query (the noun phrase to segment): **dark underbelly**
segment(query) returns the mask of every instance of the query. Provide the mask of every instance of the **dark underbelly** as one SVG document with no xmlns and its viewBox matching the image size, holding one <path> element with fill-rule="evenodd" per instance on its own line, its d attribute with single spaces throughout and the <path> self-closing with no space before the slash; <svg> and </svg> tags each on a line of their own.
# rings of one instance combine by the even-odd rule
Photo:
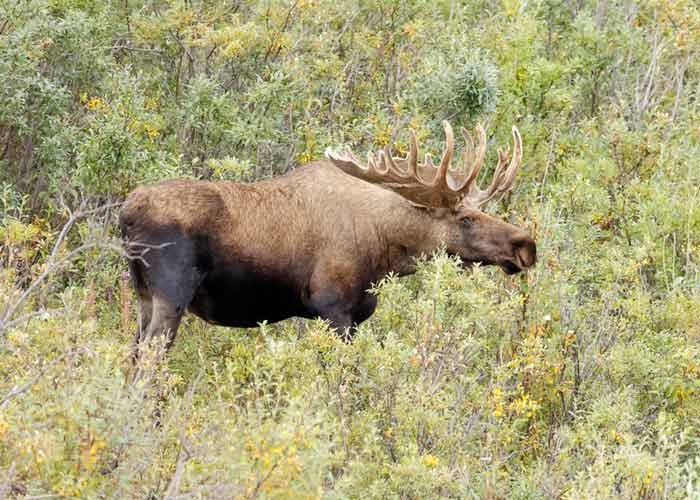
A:
<svg viewBox="0 0 700 500">
<path fill-rule="evenodd" d="M 264 321 L 271 323 L 283 320 L 294 316 L 313 317 L 302 302 L 301 292 L 297 288 L 281 279 L 276 279 L 257 275 L 219 272 L 206 277 L 198 289 L 189 307 L 190 312 L 209 322 L 221 325 L 235 327 L 254 327 Z"/>
</svg>

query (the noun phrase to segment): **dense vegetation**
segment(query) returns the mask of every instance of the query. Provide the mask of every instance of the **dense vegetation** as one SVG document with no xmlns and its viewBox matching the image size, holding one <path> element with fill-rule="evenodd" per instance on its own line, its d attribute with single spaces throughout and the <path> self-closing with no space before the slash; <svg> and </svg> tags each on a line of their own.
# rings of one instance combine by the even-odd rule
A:
<svg viewBox="0 0 700 500">
<path fill-rule="evenodd" d="M 700 9 L 693 0 L 470 0 L 265 0 L 257 2 L 214 0 L 0 0 L 0 498 L 583 498 L 700 498 Z M 357 151 L 375 149 L 394 139 L 403 152 L 409 127 L 436 153 L 441 149 L 441 119 L 461 125 L 485 124 L 490 136 L 489 165 L 515 122 L 522 133 L 526 151 L 516 190 L 491 208 L 536 235 L 540 260 L 534 271 L 512 278 L 492 268 L 464 272 L 444 254 L 423 262 L 416 276 L 376 284 L 381 306 L 350 346 L 339 341 L 322 322 L 290 321 L 249 330 L 220 329 L 188 317 L 166 362 L 158 364 L 158 345 L 143 365 L 140 383 L 127 385 L 128 353 L 136 325 L 135 302 L 115 237 L 113 205 L 137 184 L 177 176 L 244 181 L 276 175 L 321 156 L 325 147 L 349 144 Z"/>
</svg>

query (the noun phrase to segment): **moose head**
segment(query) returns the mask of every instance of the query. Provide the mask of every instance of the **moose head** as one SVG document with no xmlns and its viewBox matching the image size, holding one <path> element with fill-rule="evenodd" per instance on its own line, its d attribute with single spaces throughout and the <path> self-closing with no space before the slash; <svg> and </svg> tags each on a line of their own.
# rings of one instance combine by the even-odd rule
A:
<svg viewBox="0 0 700 500">
<path fill-rule="evenodd" d="M 460 168 L 454 171 L 450 168 L 454 152 L 454 134 L 449 122 L 443 121 L 446 143 L 439 165 L 434 164 L 430 155 L 426 154 L 423 164 L 418 161 L 418 147 L 415 133 L 411 131 L 409 152 L 406 158 L 393 157 L 389 145 L 375 153 L 369 153 L 365 165 L 350 151 L 340 154 L 328 149 L 325 154 L 336 166 L 348 174 L 398 193 L 415 207 L 428 213 L 430 217 L 440 222 L 441 239 L 449 254 L 458 256 L 465 266 L 478 262 L 487 265 L 499 265 L 507 274 L 513 274 L 532 266 L 536 260 L 536 244 L 528 234 L 519 228 L 485 213 L 481 209 L 487 202 L 512 189 L 516 173 L 522 159 L 522 140 L 517 128 L 513 126 L 512 131 L 514 143 L 512 156 L 509 146 L 498 151 L 498 160 L 490 186 L 484 191 L 477 186 L 477 178 L 483 166 L 486 149 L 486 134 L 481 124 L 476 127 L 477 143 L 465 129 L 461 130 L 465 143 L 465 150 Z"/>
</svg>

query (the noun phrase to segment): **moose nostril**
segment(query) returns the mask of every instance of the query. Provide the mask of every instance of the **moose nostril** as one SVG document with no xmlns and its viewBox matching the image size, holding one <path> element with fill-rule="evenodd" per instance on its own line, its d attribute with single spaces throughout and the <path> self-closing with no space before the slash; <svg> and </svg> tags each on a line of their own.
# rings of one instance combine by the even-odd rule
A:
<svg viewBox="0 0 700 500">
<path fill-rule="evenodd" d="M 530 267 L 536 263 L 536 243 L 529 237 L 514 242 L 514 250 L 517 257 L 523 267 Z"/>
</svg>

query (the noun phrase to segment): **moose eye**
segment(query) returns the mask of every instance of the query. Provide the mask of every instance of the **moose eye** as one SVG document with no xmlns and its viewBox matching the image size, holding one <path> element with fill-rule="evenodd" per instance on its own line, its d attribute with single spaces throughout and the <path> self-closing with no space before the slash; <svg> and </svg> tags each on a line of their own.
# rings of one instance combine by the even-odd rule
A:
<svg viewBox="0 0 700 500">
<path fill-rule="evenodd" d="M 461 222 L 464 227 L 468 228 L 472 226 L 473 224 L 473 219 L 469 217 L 464 217 L 466 218 L 461 219 Z"/>
</svg>

